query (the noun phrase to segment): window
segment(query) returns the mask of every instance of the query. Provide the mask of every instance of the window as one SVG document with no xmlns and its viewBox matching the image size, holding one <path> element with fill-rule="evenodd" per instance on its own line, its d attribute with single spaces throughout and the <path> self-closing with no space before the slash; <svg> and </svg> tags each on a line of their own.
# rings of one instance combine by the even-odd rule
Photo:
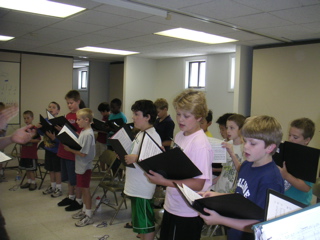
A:
<svg viewBox="0 0 320 240">
<path fill-rule="evenodd" d="M 201 60 L 199 61 L 191 61 L 187 62 L 187 70 L 188 68 L 187 75 L 187 87 L 190 88 L 205 88 L 205 80 L 206 66 L 206 62 L 205 60 Z"/>
<path fill-rule="evenodd" d="M 228 90 L 229 92 L 233 92 L 234 91 L 235 81 L 235 56 L 233 55 L 234 56 L 230 56 L 230 70 L 229 77 L 230 75 L 229 79 Z"/>
<path fill-rule="evenodd" d="M 78 87 L 78 89 L 82 90 L 87 89 L 88 82 L 87 71 L 79 71 Z"/>
</svg>

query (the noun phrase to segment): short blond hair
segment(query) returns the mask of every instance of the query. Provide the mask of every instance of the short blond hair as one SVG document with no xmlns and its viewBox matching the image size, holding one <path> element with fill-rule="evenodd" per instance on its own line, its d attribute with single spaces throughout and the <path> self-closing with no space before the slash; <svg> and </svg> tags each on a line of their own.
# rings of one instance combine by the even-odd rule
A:
<svg viewBox="0 0 320 240">
<path fill-rule="evenodd" d="M 273 155 L 276 151 L 283 137 L 282 128 L 280 124 L 274 117 L 263 115 L 259 116 L 256 116 L 247 118 L 244 125 L 241 130 L 241 133 L 243 137 L 248 138 L 253 138 L 261 140 L 265 141 L 264 142 L 266 147 L 270 146 L 271 144 L 275 144 L 276 148 L 269 155 Z"/>
<path fill-rule="evenodd" d="M 91 109 L 87 108 L 83 108 L 79 110 L 78 110 L 76 114 L 79 117 L 84 118 L 88 118 L 90 123 L 93 121 L 93 113 Z"/>
<path fill-rule="evenodd" d="M 166 99 L 162 98 L 158 98 L 154 103 L 154 104 L 158 110 L 159 109 L 162 110 L 166 108 L 168 109 L 168 103 Z"/>
<path fill-rule="evenodd" d="M 173 105 L 176 110 L 179 109 L 187 111 L 194 115 L 196 119 L 200 118 L 204 118 L 207 116 L 208 110 L 205 95 L 203 92 L 194 90 L 188 89 L 179 94 L 173 101 Z"/>
</svg>

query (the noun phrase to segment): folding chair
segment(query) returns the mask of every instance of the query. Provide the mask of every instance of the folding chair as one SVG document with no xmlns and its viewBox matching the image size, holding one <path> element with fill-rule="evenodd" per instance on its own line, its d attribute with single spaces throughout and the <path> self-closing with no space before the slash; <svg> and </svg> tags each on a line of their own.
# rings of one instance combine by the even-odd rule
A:
<svg viewBox="0 0 320 240">
<path fill-rule="evenodd" d="M 45 164 L 43 159 L 37 159 L 36 162 L 36 170 L 34 171 L 35 173 L 35 178 L 40 179 L 41 181 L 39 185 L 38 190 L 40 190 L 46 177 L 48 173 L 48 171 L 44 169 L 43 169 Z M 22 185 L 24 180 L 26 177 L 26 171 L 21 181 L 20 186 Z M 40 150 L 44 150 L 41 146 L 41 144 L 40 143 L 38 147 L 38 151 Z M 20 162 L 20 158 L 19 156 L 19 160 Z"/>
<path fill-rule="evenodd" d="M 99 203 L 96 207 L 94 211 L 94 215 L 101 204 L 104 204 L 114 209 L 116 211 L 115 212 L 111 219 L 109 224 L 112 225 L 112 224 L 114 220 L 121 208 L 124 203 L 126 210 L 127 208 L 126 199 L 126 195 L 123 193 L 124 189 L 124 184 L 125 167 L 121 164 L 114 175 L 113 180 L 109 181 L 101 181 L 98 186 L 99 187 L 103 189 L 103 195 Z M 102 199 L 106 199 L 107 192 L 112 192 L 114 195 L 116 203 L 116 205 L 113 205 L 108 202 L 106 202 Z M 121 191 L 121 196 L 122 198 L 119 204 L 118 201 L 116 194 Z"/>
<path fill-rule="evenodd" d="M 91 180 L 100 180 L 104 178 L 106 174 L 102 172 L 101 173 L 100 164 L 102 162 L 106 163 L 107 167 L 106 172 L 107 173 L 112 176 L 113 174 L 111 168 L 113 164 L 116 159 L 116 155 L 113 151 L 109 150 L 106 150 L 100 155 L 92 170 L 92 173 Z M 99 171 L 96 171 L 97 170 Z"/>
</svg>

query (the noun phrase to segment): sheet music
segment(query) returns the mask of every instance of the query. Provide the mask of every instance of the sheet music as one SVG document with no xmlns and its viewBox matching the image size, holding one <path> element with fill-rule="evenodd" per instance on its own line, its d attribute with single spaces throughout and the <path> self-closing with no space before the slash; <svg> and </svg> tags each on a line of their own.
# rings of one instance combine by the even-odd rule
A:
<svg viewBox="0 0 320 240">
<path fill-rule="evenodd" d="M 76 136 L 65 124 L 58 134 L 59 135 L 64 132 L 65 132 L 74 140 L 78 143 L 78 136 Z"/>
<path fill-rule="evenodd" d="M 150 138 L 149 134 L 145 134 L 144 138 L 143 139 L 139 156 L 139 160 L 143 160 L 153 156 L 159 154 L 163 152 L 155 142 Z"/>
<path fill-rule="evenodd" d="M 114 134 L 111 138 L 114 139 L 118 139 L 123 147 L 129 155 L 131 152 L 132 142 L 129 136 L 123 127 L 119 131 Z"/>
<path fill-rule="evenodd" d="M 270 194 L 269 197 L 268 210 L 266 218 L 267 221 L 293 212 L 298 210 L 302 209 L 302 208 L 296 205 L 278 197 L 272 194 Z"/>
<path fill-rule="evenodd" d="M 48 111 L 47 111 L 47 115 L 48 119 L 56 118 Z"/>
<path fill-rule="evenodd" d="M 2 152 L 0 150 L 0 163 L 3 162 L 7 161 L 13 159 Z"/>
<path fill-rule="evenodd" d="M 224 148 L 222 148 L 221 144 L 223 141 L 219 139 L 208 137 L 209 142 L 213 150 L 214 156 L 213 161 L 211 162 L 216 163 L 226 163 L 227 155 L 226 149 Z"/>
<path fill-rule="evenodd" d="M 278 219 L 271 220 L 270 222 L 264 222 L 254 227 L 255 235 L 255 240 L 299 240 L 303 239 L 314 240 L 320 240 L 320 206 L 318 203 L 316 206 L 312 206 L 301 210 L 288 216 L 281 217 Z"/>
<path fill-rule="evenodd" d="M 199 194 L 195 192 L 187 186 L 184 184 L 182 184 L 182 187 L 177 184 L 177 185 L 184 195 L 191 205 L 192 205 L 193 202 L 198 199 L 202 198 L 203 197 L 199 195 Z"/>
</svg>

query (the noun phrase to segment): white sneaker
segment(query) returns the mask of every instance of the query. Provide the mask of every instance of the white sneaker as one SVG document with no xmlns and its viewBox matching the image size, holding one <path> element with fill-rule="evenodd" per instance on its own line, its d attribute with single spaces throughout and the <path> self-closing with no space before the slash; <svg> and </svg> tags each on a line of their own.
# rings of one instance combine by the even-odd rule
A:
<svg viewBox="0 0 320 240">
<path fill-rule="evenodd" d="M 75 214 L 72 215 L 72 218 L 75 219 L 83 219 L 86 215 L 84 214 L 86 213 L 81 210 Z"/>
<path fill-rule="evenodd" d="M 56 190 L 54 189 L 50 186 L 46 189 L 46 190 L 42 192 L 44 195 L 50 194 L 54 192 Z"/>
<path fill-rule="evenodd" d="M 83 227 L 87 225 L 93 224 L 93 221 L 89 216 L 85 215 L 86 216 L 82 218 L 82 219 L 75 223 L 75 226 L 79 227 Z"/>
<path fill-rule="evenodd" d="M 51 195 L 51 197 L 55 198 L 61 196 L 62 196 L 62 191 L 60 189 L 56 188 L 55 190 Z"/>
</svg>

